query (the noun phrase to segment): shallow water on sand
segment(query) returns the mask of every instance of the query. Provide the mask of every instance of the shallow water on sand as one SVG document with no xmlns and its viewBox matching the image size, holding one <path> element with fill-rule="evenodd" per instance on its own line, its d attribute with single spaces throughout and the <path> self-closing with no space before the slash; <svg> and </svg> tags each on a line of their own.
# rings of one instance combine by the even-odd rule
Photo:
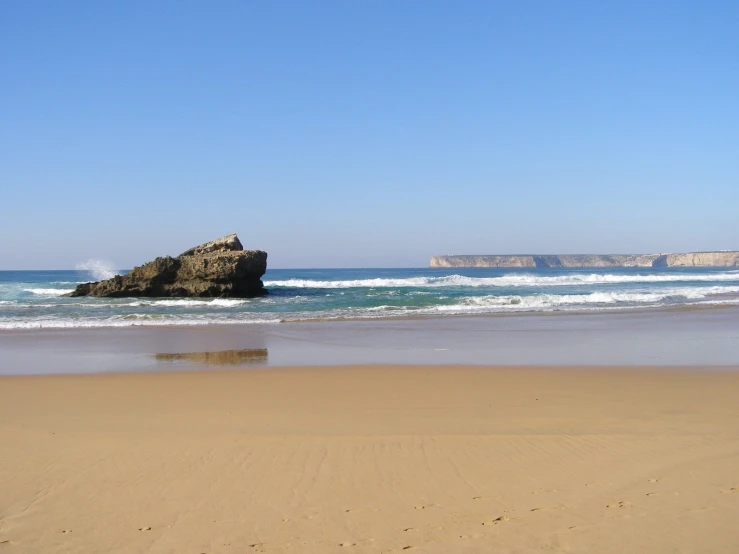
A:
<svg viewBox="0 0 739 554">
<path fill-rule="evenodd" d="M 546 315 L 542 314 L 470 317 L 305 322 L 276 325 L 238 325 L 191 327 L 144 327 L 54 330 L 0 331 L 0 375 L 21 374 L 118 372 L 277 366 L 314 366 L 368 364 L 446 364 L 583 366 L 690 366 L 734 369 L 739 368 L 739 308 L 727 307 L 719 309 L 648 310 L 632 312 Z"/>
</svg>

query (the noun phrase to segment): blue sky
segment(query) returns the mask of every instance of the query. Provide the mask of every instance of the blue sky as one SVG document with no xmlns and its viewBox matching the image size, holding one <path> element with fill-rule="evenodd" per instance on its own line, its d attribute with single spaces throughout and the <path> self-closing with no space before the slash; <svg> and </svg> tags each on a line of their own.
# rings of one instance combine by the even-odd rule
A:
<svg viewBox="0 0 739 554">
<path fill-rule="evenodd" d="M 633 2 L 539 1 L 496 2 L 378 1 L 294 2 L 268 1 L 49 2 L 4 0 L 0 10 L 0 269 L 69 268 L 88 258 L 105 258 L 124 268 L 236 231 L 246 246 L 268 250 L 271 267 L 320 267 L 425 266 L 433 253 L 602 253 L 739 249 L 739 2 Z"/>
</svg>

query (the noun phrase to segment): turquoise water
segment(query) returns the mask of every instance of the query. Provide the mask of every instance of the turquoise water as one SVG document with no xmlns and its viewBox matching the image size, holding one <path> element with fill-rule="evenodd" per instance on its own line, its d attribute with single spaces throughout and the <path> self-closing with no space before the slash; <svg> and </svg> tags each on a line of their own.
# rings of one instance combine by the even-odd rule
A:
<svg viewBox="0 0 739 554">
<path fill-rule="evenodd" d="M 256 299 L 115 299 L 65 298 L 60 295 L 72 290 L 77 283 L 109 277 L 117 272 L 99 268 L 88 270 L 60 271 L 0 271 L 0 329 L 117 327 L 143 325 L 185 325 L 279 323 L 283 321 L 376 319 L 415 316 L 447 317 L 457 315 L 535 312 L 587 312 L 674 307 L 694 305 L 711 306 L 739 304 L 739 269 L 661 268 L 565 270 L 561 269 L 510 270 L 506 269 L 329 269 L 269 270 L 263 279 L 270 295 Z"/>
</svg>

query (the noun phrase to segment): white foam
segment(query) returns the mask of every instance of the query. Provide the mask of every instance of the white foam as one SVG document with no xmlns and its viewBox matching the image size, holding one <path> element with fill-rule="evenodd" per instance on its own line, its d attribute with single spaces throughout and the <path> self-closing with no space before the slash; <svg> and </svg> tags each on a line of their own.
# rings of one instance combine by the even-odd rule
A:
<svg viewBox="0 0 739 554">
<path fill-rule="evenodd" d="M 84 262 L 81 262 L 76 265 L 76 269 L 82 271 L 86 271 L 90 273 L 93 279 L 97 281 L 109 279 L 119 274 L 113 263 L 109 261 L 97 259 L 90 259 Z"/>
<path fill-rule="evenodd" d="M 429 285 L 429 278 L 425 277 L 415 277 L 417 278 L 393 279 L 383 279 L 379 278 L 373 279 L 328 281 L 316 280 L 291 279 L 280 281 L 264 281 L 265 287 L 315 288 L 331 289 L 344 288 L 385 288 L 408 287 L 421 287 Z"/>
<path fill-rule="evenodd" d="M 510 295 L 492 295 L 469 297 L 464 298 L 458 303 L 449 305 L 435 306 L 431 309 L 442 312 L 479 311 L 491 311 L 490 308 L 495 308 L 499 311 L 507 309 L 524 310 L 556 309 L 564 307 L 598 306 L 637 305 L 657 304 L 669 300 L 677 301 L 684 300 L 692 301 L 701 300 L 723 294 L 739 293 L 739 287 L 705 287 L 701 288 L 680 288 L 664 289 L 653 292 L 596 292 L 579 295 L 571 295 L 541 294 L 528 296 Z M 716 303 L 739 303 L 738 299 L 711 300 Z"/>
<path fill-rule="evenodd" d="M 368 308 L 357 310 L 336 310 L 319 314 L 294 314 L 283 319 L 287 321 L 337 320 L 348 319 L 380 319 L 413 316 L 477 315 L 509 313 L 544 313 L 556 311 L 598 312 L 627 310 L 647 307 L 656 308 L 663 308 L 671 304 L 667 302 L 659 302 L 654 299 L 642 298 L 643 302 L 624 303 L 620 302 L 592 302 L 585 300 L 568 304 L 561 299 L 547 302 L 546 299 L 528 300 L 523 301 L 515 297 L 496 297 L 486 305 L 462 302 L 453 305 L 416 308 L 412 307 L 397 307 L 385 306 L 383 310 Z M 689 305 L 704 306 L 739 305 L 739 298 L 718 300 L 714 299 L 694 301 Z"/>
<path fill-rule="evenodd" d="M 74 291 L 74 289 L 61 289 L 39 288 L 31 288 L 27 289 L 23 289 L 24 292 L 29 292 L 36 295 L 49 296 L 61 296 L 70 293 Z"/>
<path fill-rule="evenodd" d="M 328 311 L 285 314 L 262 314 L 232 313 L 219 317 L 210 314 L 200 317 L 193 315 L 178 317 L 160 314 L 133 314 L 108 318 L 77 318 L 16 319 L 0 320 L 0 329 L 6 330 L 112 328 L 144 326 L 193 326 L 271 324 L 306 321 L 331 320 L 383 319 L 390 317 L 489 314 L 513 312 L 590 311 L 625 310 L 648 306 L 657 308 L 667 306 L 666 296 L 660 299 L 658 295 L 645 294 L 640 297 L 632 297 L 628 300 L 590 295 L 542 295 L 530 297 L 507 296 L 475 297 L 462 300 L 459 304 L 419 308 L 384 306 L 359 309 L 345 309 Z M 739 305 L 739 298 L 718 299 L 711 298 L 691 301 L 690 305 L 712 306 L 729 305 Z M 570 297 L 582 296 L 579 300 Z"/>
<path fill-rule="evenodd" d="M 233 307 L 247 303 L 249 301 L 242 299 L 230 299 L 217 298 L 213 299 L 202 300 L 196 299 L 172 299 L 148 301 L 141 301 L 128 304 L 133 306 L 138 305 L 146 305 L 162 307 L 181 307 L 183 308 L 201 306 L 222 307 Z"/>
<path fill-rule="evenodd" d="M 576 274 L 552 276 L 544 276 L 528 274 L 511 274 L 498 277 L 471 277 L 460 275 L 454 275 L 439 277 L 417 277 L 394 279 L 384 279 L 380 278 L 351 280 L 325 280 L 293 279 L 265 281 L 265 286 L 272 287 L 335 289 L 346 288 L 459 287 L 512 287 L 569 286 L 603 284 L 632 283 L 687 282 L 708 282 L 739 281 L 739 272 L 727 271 L 729 272 L 698 274 L 650 274 L 628 275 L 606 274 Z"/>
<path fill-rule="evenodd" d="M 147 314 L 132 314 L 127 316 L 119 316 L 108 318 L 87 318 L 83 319 L 69 318 L 56 318 L 50 317 L 45 319 L 23 320 L 18 319 L 12 320 L 0 320 L 0 329 L 9 330 L 54 329 L 66 329 L 117 328 L 143 326 L 203 326 L 241 324 L 275 324 L 281 322 L 277 317 L 273 318 L 257 317 L 253 314 L 246 318 L 223 318 L 190 316 L 184 317 L 158 317 Z"/>
</svg>

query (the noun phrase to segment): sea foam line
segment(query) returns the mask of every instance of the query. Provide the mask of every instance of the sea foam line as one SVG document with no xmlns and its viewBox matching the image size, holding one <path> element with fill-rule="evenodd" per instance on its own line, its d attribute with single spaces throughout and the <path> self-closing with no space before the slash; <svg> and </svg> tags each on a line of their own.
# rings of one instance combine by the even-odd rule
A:
<svg viewBox="0 0 739 554">
<path fill-rule="evenodd" d="M 436 316 L 445 315 L 486 314 L 565 311 L 608 311 L 624 309 L 698 305 L 713 306 L 739 304 L 739 296 L 731 298 L 722 298 L 716 295 L 727 294 L 739 294 L 739 287 L 725 287 L 715 286 L 699 290 L 687 288 L 664 289 L 659 292 L 596 292 L 578 295 L 539 294 L 530 296 L 510 295 L 492 295 L 463 297 L 453 304 L 416 307 L 386 305 L 364 308 L 340 308 L 320 311 L 284 313 L 226 312 L 220 314 L 195 314 L 179 315 L 172 313 L 142 313 L 124 314 L 103 318 L 48 317 L 41 319 L 9 318 L 0 320 L 0 329 L 35 329 L 152 326 L 178 326 L 248 324 L 274 324 L 282 322 L 314 321 L 346 319 L 350 320 L 388 318 L 407 316 Z"/>
<path fill-rule="evenodd" d="M 198 317 L 158 317 L 147 314 L 132 314 L 124 317 L 116 316 L 109 318 L 61 318 L 0 320 L 0 330 L 63 329 L 118 328 L 144 326 L 206 326 L 230 324 L 275 324 L 280 322 L 280 318 L 253 318 L 245 319 L 232 317 L 228 318 Z"/>
<path fill-rule="evenodd" d="M 678 282 L 708 282 L 739 281 L 739 272 L 724 272 L 715 274 L 679 274 L 659 275 L 653 274 L 639 275 L 581 274 L 554 276 L 540 276 L 529 274 L 518 274 L 495 277 L 471 277 L 460 275 L 454 275 L 439 277 L 416 277 L 393 279 L 380 278 L 351 280 L 327 280 L 293 279 L 264 281 L 265 287 L 314 288 L 322 289 L 353 288 L 454 287 L 476 287 L 559 286 L 597 284 Z"/>
<path fill-rule="evenodd" d="M 246 304 L 250 300 L 240 299 L 232 299 L 218 298 L 202 300 L 198 299 L 173 299 L 151 300 L 140 300 L 124 304 L 120 304 L 120 306 L 131 306 L 135 307 L 140 306 L 179 307 L 185 308 L 190 307 L 208 306 L 217 307 L 232 307 Z"/>
<path fill-rule="evenodd" d="M 625 304 L 651 304 L 670 299 L 677 300 L 700 300 L 722 294 L 739 294 L 739 287 L 705 287 L 703 288 L 683 288 L 665 289 L 653 292 L 594 292 L 586 294 L 567 294 L 563 295 L 549 294 L 541 294 L 528 296 L 512 295 L 491 295 L 466 297 L 457 304 L 437 306 L 435 308 L 443 311 L 450 308 L 480 308 L 510 306 L 516 306 L 522 308 L 539 308 L 580 305 Z"/>
<path fill-rule="evenodd" d="M 61 296 L 72 292 L 76 289 L 62 289 L 40 288 L 29 288 L 27 289 L 23 289 L 24 292 L 29 292 L 36 295 L 47 296 Z"/>
</svg>

